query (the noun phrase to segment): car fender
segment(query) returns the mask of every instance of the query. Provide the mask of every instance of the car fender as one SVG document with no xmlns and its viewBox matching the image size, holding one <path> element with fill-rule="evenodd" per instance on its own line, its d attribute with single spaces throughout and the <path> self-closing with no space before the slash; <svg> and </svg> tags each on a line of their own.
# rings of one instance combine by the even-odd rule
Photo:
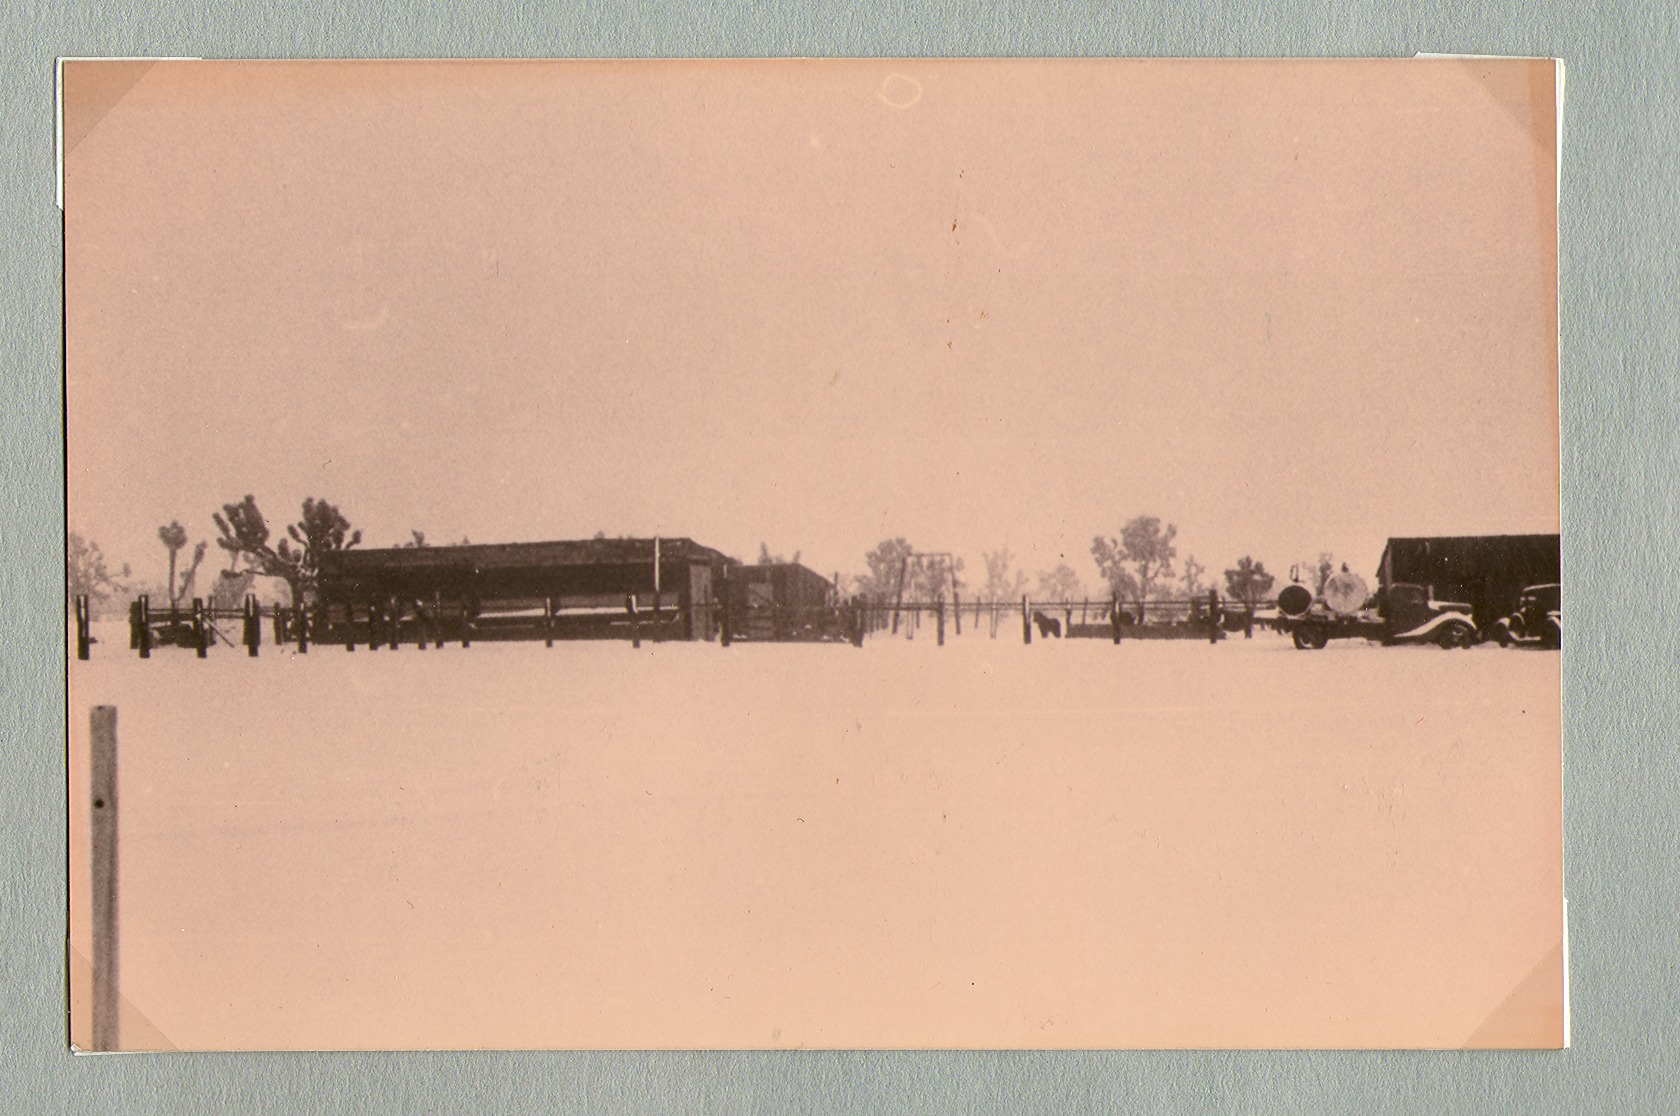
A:
<svg viewBox="0 0 1680 1116">
<path fill-rule="evenodd" d="M 1394 634 L 1391 638 L 1396 640 L 1417 639 L 1426 638 L 1436 632 L 1445 624 L 1456 623 L 1468 626 L 1472 632 L 1477 631 L 1474 623 L 1469 617 L 1461 613 L 1448 611 L 1437 614 L 1419 625 L 1407 631 Z"/>
</svg>

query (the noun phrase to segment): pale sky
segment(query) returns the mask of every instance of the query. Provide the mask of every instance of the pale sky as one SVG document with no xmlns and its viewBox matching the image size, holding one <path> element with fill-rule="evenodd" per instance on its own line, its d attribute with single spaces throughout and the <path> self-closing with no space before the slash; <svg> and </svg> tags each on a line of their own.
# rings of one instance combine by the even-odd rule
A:
<svg viewBox="0 0 1680 1116">
<path fill-rule="evenodd" d="M 1555 110 L 1551 62 L 1362 62 L 871 61 L 804 63 L 184 63 L 65 66 L 68 521 L 145 579 L 164 579 L 157 526 L 179 518 L 194 539 L 215 537 L 211 512 L 252 492 L 278 533 L 306 495 L 332 499 L 375 546 L 426 536 L 487 542 L 614 535 L 684 535 L 751 561 L 762 542 L 827 574 L 863 572 L 865 551 L 889 535 L 966 557 L 970 583 L 983 581 L 982 551 L 1007 545 L 1030 573 L 1066 559 L 1095 591 L 1090 540 L 1143 513 L 1177 524 L 1179 550 L 1215 572 L 1250 553 L 1278 573 L 1327 549 L 1370 577 L 1387 536 L 1558 530 Z"/>
</svg>

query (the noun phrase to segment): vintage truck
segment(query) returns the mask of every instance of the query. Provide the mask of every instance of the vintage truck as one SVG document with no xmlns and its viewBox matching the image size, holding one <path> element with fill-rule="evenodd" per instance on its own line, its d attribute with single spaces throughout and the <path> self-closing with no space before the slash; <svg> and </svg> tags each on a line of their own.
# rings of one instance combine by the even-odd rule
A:
<svg viewBox="0 0 1680 1116">
<path fill-rule="evenodd" d="M 1468 603 L 1434 600 L 1425 586 L 1403 583 L 1383 585 L 1372 595 L 1363 579 L 1345 568 L 1329 577 L 1318 595 L 1297 580 L 1278 593 L 1279 625 L 1292 636 L 1295 647 L 1305 650 L 1323 649 L 1331 639 L 1362 638 L 1384 644 L 1432 643 L 1448 649 L 1473 646 L 1480 638 Z"/>
<path fill-rule="evenodd" d="M 1279 596 L 1280 626 L 1292 633 L 1297 647 L 1319 649 L 1332 638 L 1362 637 L 1387 644 L 1433 642 L 1448 648 L 1469 646 L 1487 634 L 1500 637 L 1499 622 L 1522 612 L 1522 619 L 1506 629 L 1513 642 L 1551 637 L 1542 608 L 1532 619 L 1518 603 L 1525 593 L 1551 588 L 1554 615 L 1560 563 L 1559 534 L 1512 535 L 1391 537 L 1378 563 L 1376 594 L 1368 594 L 1364 581 L 1345 571 L 1327 578 L 1319 594 L 1299 583 L 1286 587 Z"/>
</svg>

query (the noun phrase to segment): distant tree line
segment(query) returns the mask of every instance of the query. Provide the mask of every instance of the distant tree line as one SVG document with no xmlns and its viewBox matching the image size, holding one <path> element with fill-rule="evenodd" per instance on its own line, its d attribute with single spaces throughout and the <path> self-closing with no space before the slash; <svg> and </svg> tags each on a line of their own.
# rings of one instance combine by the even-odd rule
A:
<svg viewBox="0 0 1680 1116">
<path fill-rule="evenodd" d="M 1185 558 L 1181 574 L 1177 566 L 1176 526 L 1148 514 L 1128 520 L 1117 536 L 1095 536 L 1090 553 L 1106 584 L 1108 596 L 1133 606 L 1140 621 L 1147 603 L 1166 585 L 1173 584 L 1186 599 L 1197 599 L 1209 589 L 1203 579 L 1209 570 L 1192 555 Z M 891 603 L 900 598 L 909 601 L 940 601 L 961 588 L 962 559 L 929 558 L 902 536 L 882 541 L 864 556 L 868 572 L 851 579 L 852 591 L 875 603 Z M 1011 601 L 1026 596 L 1041 602 L 1085 601 L 1088 591 L 1075 570 L 1066 561 L 1036 573 L 1036 579 L 1015 566 L 1015 557 L 1007 547 L 981 552 L 985 577 L 976 590 L 980 600 Z M 1223 572 L 1224 596 L 1251 611 L 1268 598 L 1276 580 L 1263 563 L 1245 555 Z M 1331 570 L 1329 554 L 1323 554 L 1318 569 L 1318 589 Z"/>
<path fill-rule="evenodd" d="M 218 530 L 215 545 L 229 557 L 224 577 L 251 575 L 276 578 L 287 584 L 293 605 L 303 603 L 314 593 L 323 555 L 359 545 L 363 538 L 337 506 L 322 498 L 305 498 L 298 521 L 286 524 L 278 540 L 251 494 L 225 505 L 211 517 Z M 1176 581 L 1185 598 L 1196 598 L 1204 589 L 1205 567 L 1191 554 L 1177 570 L 1176 526 L 1149 514 L 1130 519 L 1116 536 L 1094 536 L 1090 552 L 1111 597 L 1134 604 L 1139 618 L 1159 587 Z M 884 540 L 864 556 L 868 572 L 850 579 L 850 591 L 874 602 L 946 600 L 969 589 L 962 557 L 920 550 L 900 535 Z M 1007 547 L 981 553 L 985 577 L 973 592 L 988 601 L 1014 600 L 1026 595 L 1045 602 L 1085 600 L 1088 591 L 1075 570 L 1064 561 L 1031 577 L 1015 565 L 1015 557 Z M 98 608 L 133 592 L 129 565 L 113 572 L 97 544 L 74 530 L 67 536 L 67 584 L 70 598 L 85 593 Z M 209 543 L 199 540 L 184 567 L 179 557 L 191 540 L 178 520 L 158 528 L 158 537 L 168 554 L 165 594 L 172 605 L 192 596 Z M 1247 554 L 1223 572 L 1225 597 L 1252 610 L 1272 592 L 1276 578 Z M 1315 563 L 1303 563 L 1316 594 L 1335 569 L 1334 556 L 1324 551 Z M 790 562 L 761 542 L 757 562 L 762 565 Z M 423 531 L 413 530 L 403 549 L 430 546 Z"/>
</svg>

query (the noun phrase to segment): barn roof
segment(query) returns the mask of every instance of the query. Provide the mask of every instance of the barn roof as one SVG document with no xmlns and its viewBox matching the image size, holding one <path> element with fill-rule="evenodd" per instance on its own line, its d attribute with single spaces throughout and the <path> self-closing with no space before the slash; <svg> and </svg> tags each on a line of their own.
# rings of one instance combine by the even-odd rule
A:
<svg viewBox="0 0 1680 1116">
<path fill-rule="evenodd" d="M 358 549 L 332 552 L 322 557 L 323 572 L 345 573 L 394 568 L 413 570 L 467 565 L 482 571 L 503 568 L 652 565 L 655 551 L 655 538 L 619 538 L 465 545 Z M 663 538 L 657 539 L 661 564 L 672 561 L 735 562 L 719 551 L 698 544 L 689 538 Z"/>
</svg>

